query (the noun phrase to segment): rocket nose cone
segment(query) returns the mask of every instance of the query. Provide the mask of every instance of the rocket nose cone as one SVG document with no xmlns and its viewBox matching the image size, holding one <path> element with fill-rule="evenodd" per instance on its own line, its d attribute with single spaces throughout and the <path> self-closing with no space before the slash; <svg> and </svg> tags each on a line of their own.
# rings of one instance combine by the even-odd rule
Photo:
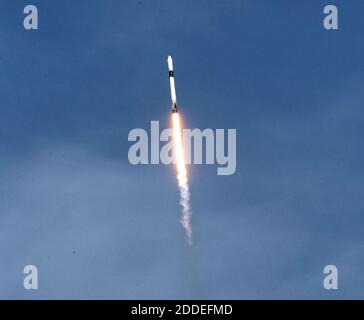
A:
<svg viewBox="0 0 364 320">
<path fill-rule="evenodd" d="M 168 67 L 171 72 L 173 69 L 173 61 L 171 56 L 168 56 L 167 60 L 168 64 Z"/>
</svg>

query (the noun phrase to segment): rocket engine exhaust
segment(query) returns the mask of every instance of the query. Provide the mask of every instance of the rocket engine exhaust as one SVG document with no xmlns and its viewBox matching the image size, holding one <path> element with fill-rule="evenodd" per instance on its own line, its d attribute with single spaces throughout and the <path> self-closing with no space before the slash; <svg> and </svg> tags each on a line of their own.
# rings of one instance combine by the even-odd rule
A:
<svg viewBox="0 0 364 320">
<path fill-rule="evenodd" d="M 186 166 L 184 155 L 183 147 L 182 134 L 182 129 L 181 120 L 177 108 L 177 103 L 175 87 L 173 67 L 173 61 L 170 55 L 167 60 L 168 62 L 169 74 L 171 94 L 172 104 L 172 122 L 173 130 L 174 148 L 174 152 L 176 164 L 178 185 L 180 193 L 180 203 L 182 211 L 181 222 L 182 225 L 185 230 L 188 242 L 191 246 L 192 242 L 191 210 L 190 205 L 190 194 L 189 190 Z"/>
<path fill-rule="evenodd" d="M 182 131 L 180 118 L 178 112 L 174 112 L 172 115 L 173 124 L 174 146 L 176 162 L 177 176 L 178 183 L 180 194 L 180 204 L 182 208 L 181 224 L 185 230 L 187 237 L 188 243 L 192 245 L 192 228 L 190 220 L 191 216 L 190 205 L 190 195 L 187 176 L 187 172 L 185 162 L 183 150 L 182 135 Z"/>
</svg>

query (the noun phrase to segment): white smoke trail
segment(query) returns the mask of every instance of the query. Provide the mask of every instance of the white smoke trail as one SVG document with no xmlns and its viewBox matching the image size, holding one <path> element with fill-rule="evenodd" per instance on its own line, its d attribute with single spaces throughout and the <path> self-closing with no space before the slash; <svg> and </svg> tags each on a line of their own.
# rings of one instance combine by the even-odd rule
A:
<svg viewBox="0 0 364 320">
<path fill-rule="evenodd" d="M 180 192 L 180 204 L 182 208 L 182 212 L 181 223 L 186 233 L 188 242 L 191 246 L 192 242 L 192 230 L 191 221 L 190 198 L 190 194 L 188 184 L 187 174 L 184 156 L 182 140 L 182 134 L 181 125 L 178 113 L 173 113 L 172 117 L 173 119 L 174 145 L 176 163 L 178 184 Z"/>
<path fill-rule="evenodd" d="M 180 193 L 180 204 L 182 207 L 182 212 L 181 223 L 186 232 L 188 242 L 191 246 L 192 242 L 192 228 L 190 220 L 191 219 L 190 202 L 190 195 L 188 187 L 188 183 L 183 186 L 179 185 Z"/>
</svg>

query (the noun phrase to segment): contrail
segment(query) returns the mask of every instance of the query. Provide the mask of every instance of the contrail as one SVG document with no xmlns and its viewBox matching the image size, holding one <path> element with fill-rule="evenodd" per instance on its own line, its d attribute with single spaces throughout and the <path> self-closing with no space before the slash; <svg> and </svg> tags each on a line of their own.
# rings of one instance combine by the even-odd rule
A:
<svg viewBox="0 0 364 320">
<path fill-rule="evenodd" d="M 184 157 L 182 137 L 182 131 L 180 118 L 178 113 L 176 112 L 172 114 L 173 125 L 174 147 L 176 164 L 177 172 L 177 177 L 180 194 L 180 204 L 182 208 L 182 212 L 181 223 L 186 233 L 188 242 L 191 246 L 192 242 L 192 230 L 191 221 L 190 199 L 190 195 L 187 176 L 186 166 Z"/>
</svg>

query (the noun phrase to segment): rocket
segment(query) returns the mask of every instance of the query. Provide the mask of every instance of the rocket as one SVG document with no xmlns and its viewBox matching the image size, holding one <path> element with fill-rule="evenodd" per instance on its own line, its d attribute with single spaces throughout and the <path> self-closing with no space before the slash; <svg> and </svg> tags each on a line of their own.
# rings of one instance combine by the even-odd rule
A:
<svg viewBox="0 0 364 320">
<path fill-rule="evenodd" d="M 172 104 L 172 111 L 173 113 L 177 113 L 177 103 L 175 85 L 174 76 L 173 65 L 173 61 L 171 56 L 168 56 L 167 62 L 168 62 L 169 75 L 170 85 L 171 96 Z"/>
</svg>

